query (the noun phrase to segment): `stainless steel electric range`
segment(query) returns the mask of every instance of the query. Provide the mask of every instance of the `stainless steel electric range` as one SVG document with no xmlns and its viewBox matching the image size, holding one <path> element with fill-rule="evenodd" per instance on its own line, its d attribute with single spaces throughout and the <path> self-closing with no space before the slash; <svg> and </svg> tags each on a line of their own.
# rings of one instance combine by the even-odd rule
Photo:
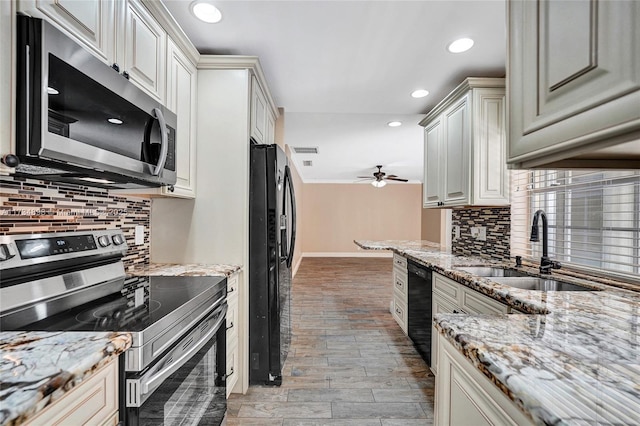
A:
<svg viewBox="0 0 640 426">
<path fill-rule="evenodd" d="M 226 338 L 226 277 L 210 277 L 126 276 L 122 260 L 128 247 L 121 230 L 0 236 L 0 329 L 7 331 L 124 331 L 132 334 L 132 346 L 121 357 L 120 409 L 121 421 L 126 425 L 221 424 L 226 411 Z"/>
</svg>

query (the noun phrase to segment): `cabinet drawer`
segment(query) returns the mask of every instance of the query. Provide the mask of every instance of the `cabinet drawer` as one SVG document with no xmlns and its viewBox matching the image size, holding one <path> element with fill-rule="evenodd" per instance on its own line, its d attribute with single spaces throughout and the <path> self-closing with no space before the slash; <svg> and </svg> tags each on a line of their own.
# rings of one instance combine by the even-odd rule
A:
<svg viewBox="0 0 640 426">
<path fill-rule="evenodd" d="M 237 339 L 238 333 L 238 304 L 237 297 L 234 297 L 232 301 L 228 301 L 228 307 L 226 317 L 226 330 L 227 328 L 226 336 L 228 342 L 233 339 Z"/>
<path fill-rule="evenodd" d="M 58 401 L 45 410 L 28 424 L 33 426 L 38 425 L 102 425 L 109 420 L 118 409 L 118 374 L 117 361 L 113 361 L 75 388 L 70 391 Z"/>
<path fill-rule="evenodd" d="M 463 287 L 461 294 L 460 305 L 463 310 L 468 313 L 485 314 L 495 314 L 508 313 L 509 309 L 507 305 L 501 303 L 491 298 L 476 291 Z"/>
<path fill-rule="evenodd" d="M 453 305 L 457 306 L 460 298 L 461 285 L 454 281 L 436 273 L 432 277 L 433 289 L 434 293 L 436 293 L 449 301 Z"/>
<path fill-rule="evenodd" d="M 227 298 L 237 295 L 238 286 L 239 282 L 239 274 L 236 273 L 227 278 Z"/>
<path fill-rule="evenodd" d="M 226 358 L 226 373 L 227 377 L 226 384 L 226 394 L 228 398 L 232 390 L 238 379 L 238 357 L 239 353 L 238 348 L 238 339 L 233 339 L 235 340 L 227 341 Z"/>
<path fill-rule="evenodd" d="M 404 303 L 407 303 L 407 290 L 408 276 L 406 272 L 402 273 L 398 272 L 394 267 L 393 273 L 394 291 L 400 298 Z"/>
<path fill-rule="evenodd" d="M 393 260 L 394 268 L 398 268 L 399 270 L 404 271 L 406 272 L 407 268 L 407 259 L 404 257 L 395 253 L 394 252 Z"/>
<path fill-rule="evenodd" d="M 407 310 L 406 306 L 402 301 L 397 298 L 399 297 L 394 297 L 393 302 L 393 307 L 392 314 L 394 318 L 404 332 L 407 333 Z"/>
</svg>

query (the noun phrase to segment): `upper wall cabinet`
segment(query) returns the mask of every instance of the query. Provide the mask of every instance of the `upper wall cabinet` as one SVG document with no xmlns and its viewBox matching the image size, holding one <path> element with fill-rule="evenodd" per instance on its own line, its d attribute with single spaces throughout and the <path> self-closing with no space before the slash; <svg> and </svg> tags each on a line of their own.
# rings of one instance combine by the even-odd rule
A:
<svg viewBox="0 0 640 426">
<path fill-rule="evenodd" d="M 32 16 L 44 19 L 55 24 L 64 31 L 69 34 L 91 51 L 104 62 L 110 65 L 116 61 L 116 39 L 117 33 L 116 29 L 117 23 L 115 8 L 116 2 L 112 1 L 43 0 L 20 0 L 17 5 L 19 10 Z"/>
<path fill-rule="evenodd" d="M 166 55 L 166 33 L 160 25 L 140 3 L 129 0 L 125 11 L 124 40 L 124 49 L 123 66 L 125 71 L 129 73 L 129 78 L 140 87 L 159 100 L 164 101 Z"/>
<path fill-rule="evenodd" d="M 477 205 L 507 205 L 509 201 L 509 181 L 505 161 L 506 153 L 505 104 L 504 79 L 488 78 L 468 78 L 434 108 L 420 124 L 425 127 L 423 208 Z"/>
<path fill-rule="evenodd" d="M 269 134 L 274 132 L 274 125 L 269 131 L 269 117 L 271 116 L 268 110 L 267 102 L 263 91 L 255 76 L 252 76 L 251 105 L 251 131 L 250 133 L 252 138 L 257 142 L 263 144 L 269 143 Z"/>
<path fill-rule="evenodd" d="M 48 20 L 82 44 L 108 65 L 117 64 L 121 73 L 127 73 L 132 82 L 160 101 L 164 101 L 166 57 L 166 32 L 139 0 L 116 1 L 102 0 L 19 0 L 19 10 L 29 15 Z"/>
<path fill-rule="evenodd" d="M 640 168 L 640 56 L 637 51 L 640 44 L 640 1 L 507 1 L 509 30 L 508 67 L 510 130 L 508 162 L 512 168 L 559 167 L 626 167 Z"/>
</svg>

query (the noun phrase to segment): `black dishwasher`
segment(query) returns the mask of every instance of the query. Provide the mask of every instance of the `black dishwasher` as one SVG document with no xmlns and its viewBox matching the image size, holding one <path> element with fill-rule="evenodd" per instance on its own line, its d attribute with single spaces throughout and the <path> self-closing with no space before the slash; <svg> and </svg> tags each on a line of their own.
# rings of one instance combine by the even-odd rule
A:
<svg viewBox="0 0 640 426">
<path fill-rule="evenodd" d="M 432 316 L 432 273 L 430 269 L 408 260 L 407 264 L 408 278 L 408 334 L 423 359 L 430 365 L 431 361 Z"/>
</svg>

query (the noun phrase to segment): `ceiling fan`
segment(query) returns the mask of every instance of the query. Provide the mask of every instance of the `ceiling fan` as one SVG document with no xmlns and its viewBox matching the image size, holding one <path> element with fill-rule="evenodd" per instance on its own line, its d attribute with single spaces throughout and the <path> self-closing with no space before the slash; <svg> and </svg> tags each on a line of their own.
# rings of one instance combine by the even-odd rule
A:
<svg viewBox="0 0 640 426">
<path fill-rule="evenodd" d="M 377 165 L 377 171 L 373 173 L 373 177 L 369 176 L 357 176 L 357 178 L 364 179 L 375 179 L 371 183 L 374 187 L 380 188 L 386 185 L 386 180 L 405 182 L 407 182 L 407 179 L 400 178 L 395 175 L 386 175 L 386 173 L 381 170 L 382 165 Z"/>
</svg>

